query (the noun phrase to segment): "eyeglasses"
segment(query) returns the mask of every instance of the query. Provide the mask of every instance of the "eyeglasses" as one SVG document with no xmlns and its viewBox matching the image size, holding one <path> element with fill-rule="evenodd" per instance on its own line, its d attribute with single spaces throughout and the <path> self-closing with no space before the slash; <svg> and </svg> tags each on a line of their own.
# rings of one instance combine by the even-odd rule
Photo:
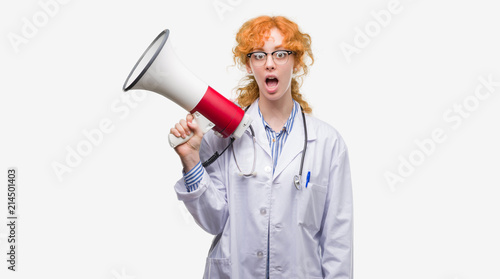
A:
<svg viewBox="0 0 500 279">
<path fill-rule="evenodd" d="M 283 65 L 287 63 L 289 59 L 289 56 L 294 53 L 293 51 L 285 50 L 277 50 L 271 53 L 268 53 L 260 51 L 248 53 L 246 57 L 250 58 L 251 62 L 254 66 L 262 66 L 266 63 L 268 54 L 271 54 L 273 61 L 278 65 Z"/>
</svg>

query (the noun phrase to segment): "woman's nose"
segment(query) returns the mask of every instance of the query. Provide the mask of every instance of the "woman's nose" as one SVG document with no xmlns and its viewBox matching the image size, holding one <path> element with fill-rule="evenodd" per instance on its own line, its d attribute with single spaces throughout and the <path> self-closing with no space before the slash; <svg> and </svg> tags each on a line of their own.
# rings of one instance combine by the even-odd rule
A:
<svg viewBox="0 0 500 279">
<path fill-rule="evenodd" d="M 266 58 L 266 65 L 265 63 L 266 69 L 274 69 L 275 67 L 275 63 L 273 58 L 272 55 L 267 55 Z"/>
</svg>

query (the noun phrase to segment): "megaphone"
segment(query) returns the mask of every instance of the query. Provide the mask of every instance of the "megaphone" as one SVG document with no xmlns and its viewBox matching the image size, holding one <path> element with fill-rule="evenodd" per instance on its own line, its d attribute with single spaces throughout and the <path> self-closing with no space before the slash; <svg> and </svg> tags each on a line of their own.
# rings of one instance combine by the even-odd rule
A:
<svg viewBox="0 0 500 279">
<path fill-rule="evenodd" d="M 168 39 L 170 31 L 166 29 L 159 34 L 146 50 L 132 69 L 123 86 L 123 91 L 134 90 L 148 90 L 159 94 L 171 100 L 195 116 L 195 120 L 205 133 L 212 129 L 221 137 L 227 137 L 232 136 L 239 139 L 253 120 L 240 108 L 198 78 L 185 67 L 177 57 Z M 189 140 L 192 134 L 183 139 L 169 134 L 170 146 L 175 147 Z"/>
</svg>

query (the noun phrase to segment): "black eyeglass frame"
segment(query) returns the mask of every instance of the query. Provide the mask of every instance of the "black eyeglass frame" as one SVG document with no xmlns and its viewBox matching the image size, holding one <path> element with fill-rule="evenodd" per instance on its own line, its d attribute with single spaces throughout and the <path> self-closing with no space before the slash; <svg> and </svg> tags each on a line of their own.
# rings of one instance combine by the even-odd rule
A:
<svg viewBox="0 0 500 279">
<path fill-rule="evenodd" d="M 267 55 L 270 54 L 271 54 L 271 57 L 273 57 L 273 62 L 274 60 L 274 54 L 278 52 L 286 52 L 289 57 L 291 54 L 295 54 L 295 52 L 294 51 L 286 50 L 276 50 L 270 53 L 267 53 L 263 51 L 257 51 L 249 53 L 246 56 L 249 58 L 251 58 L 252 55 L 256 53 L 262 53 L 266 55 L 265 60 L 263 61 L 267 60 Z"/>
</svg>

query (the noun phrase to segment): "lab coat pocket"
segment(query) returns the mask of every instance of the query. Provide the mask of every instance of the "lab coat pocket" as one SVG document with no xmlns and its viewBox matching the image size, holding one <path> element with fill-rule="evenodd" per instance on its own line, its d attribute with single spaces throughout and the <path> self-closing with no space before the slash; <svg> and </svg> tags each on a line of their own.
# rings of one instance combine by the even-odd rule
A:
<svg viewBox="0 0 500 279">
<path fill-rule="evenodd" d="M 298 201 L 297 212 L 298 224 L 310 230 L 317 231 L 320 229 L 321 224 L 324 211 L 325 204 L 327 193 L 327 187 L 309 182 L 308 187 L 301 190 L 298 194 Z"/>
<path fill-rule="evenodd" d="M 230 279 L 231 277 L 231 264 L 230 259 L 224 258 L 207 258 L 207 260 L 204 279 L 211 279 L 215 278 L 220 279 Z"/>
</svg>

